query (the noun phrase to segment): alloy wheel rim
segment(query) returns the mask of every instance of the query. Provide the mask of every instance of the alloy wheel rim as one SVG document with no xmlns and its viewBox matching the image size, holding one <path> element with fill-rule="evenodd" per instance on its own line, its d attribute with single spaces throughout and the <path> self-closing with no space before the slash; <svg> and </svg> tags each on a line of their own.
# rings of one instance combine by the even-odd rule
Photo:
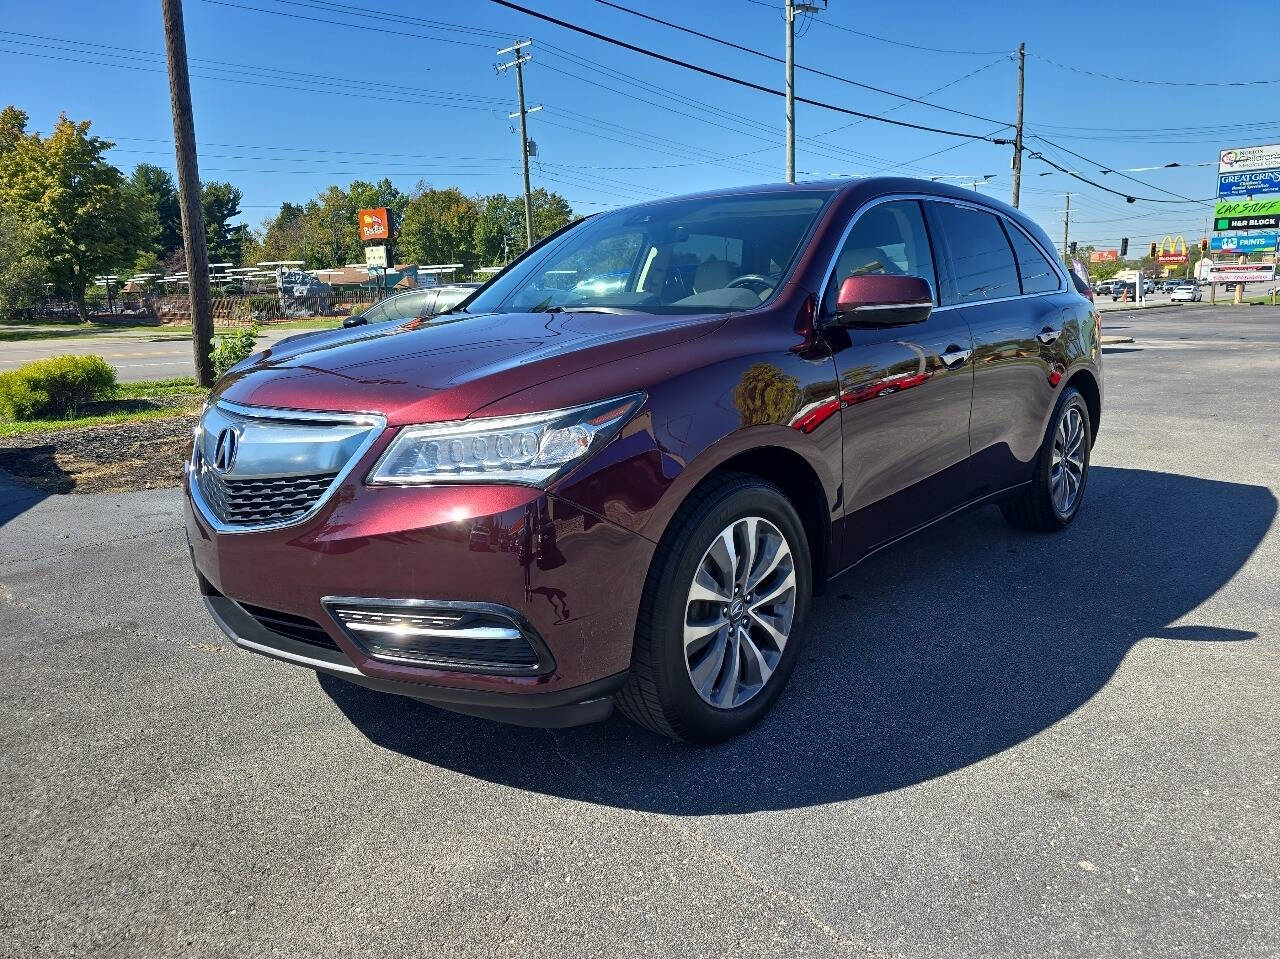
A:
<svg viewBox="0 0 1280 959">
<path fill-rule="evenodd" d="M 1085 433 L 1083 416 L 1077 407 L 1069 407 L 1059 422 L 1056 430 L 1051 465 L 1051 497 L 1055 510 L 1061 515 L 1068 516 L 1079 497 L 1086 468 L 1084 443 Z"/>
<path fill-rule="evenodd" d="M 684 657 L 691 682 L 701 699 L 717 709 L 732 709 L 754 698 L 767 684 L 780 662 L 793 624 L 796 602 L 795 564 L 790 546 L 778 527 L 763 517 L 749 516 L 733 521 L 716 536 L 697 565 L 687 598 L 683 632 Z"/>
</svg>

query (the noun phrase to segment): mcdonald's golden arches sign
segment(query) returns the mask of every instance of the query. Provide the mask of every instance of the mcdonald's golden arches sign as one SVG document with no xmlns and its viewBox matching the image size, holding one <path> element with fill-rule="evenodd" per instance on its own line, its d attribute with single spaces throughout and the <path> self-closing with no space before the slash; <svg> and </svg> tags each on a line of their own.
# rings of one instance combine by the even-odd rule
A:
<svg viewBox="0 0 1280 959">
<path fill-rule="evenodd" d="M 1179 234 L 1176 238 L 1166 235 L 1160 243 L 1157 260 L 1161 265 L 1179 265 L 1186 264 L 1189 259 L 1187 244 L 1183 236 Z"/>
</svg>

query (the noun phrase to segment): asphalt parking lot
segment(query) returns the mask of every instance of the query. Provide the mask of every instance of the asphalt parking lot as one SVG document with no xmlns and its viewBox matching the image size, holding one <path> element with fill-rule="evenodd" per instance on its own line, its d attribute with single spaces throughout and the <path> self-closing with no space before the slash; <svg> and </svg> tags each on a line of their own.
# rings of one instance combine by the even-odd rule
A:
<svg viewBox="0 0 1280 959">
<path fill-rule="evenodd" d="M 177 491 L 47 498 L 0 486 L 0 920 L 4 955 L 207 956 L 1090 956 L 1262 957 L 1280 952 L 1280 575 L 1277 493 L 1280 489 L 1280 310 L 1254 308 L 1108 313 L 1105 331 L 1135 338 L 1106 355 L 1106 405 L 1082 515 L 1068 533 L 1047 537 L 1010 530 L 993 507 L 976 511 L 866 562 L 814 604 L 805 656 L 776 712 L 754 733 L 712 751 L 669 744 L 616 719 L 597 726 L 553 732 L 504 727 L 372 693 L 229 648 L 199 605 L 182 538 Z"/>
</svg>

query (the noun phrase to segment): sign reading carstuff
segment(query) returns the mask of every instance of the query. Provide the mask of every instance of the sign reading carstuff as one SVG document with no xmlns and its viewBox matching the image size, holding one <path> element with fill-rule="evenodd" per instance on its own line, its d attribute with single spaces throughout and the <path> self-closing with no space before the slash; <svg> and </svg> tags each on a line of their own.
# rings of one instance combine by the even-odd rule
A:
<svg viewBox="0 0 1280 959">
<path fill-rule="evenodd" d="M 1274 169 L 1280 169 L 1280 144 L 1225 149 L 1220 152 L 1219 174 Z"/>
<path fill-rule="evenodd" d="M 1280 215 L 1280 197 L 1275 198 L 1249 201 L 1224 201 L 1216 204 L 1214 214 L 1215 219 L 1221 218 L 1262 217 Z"/>
</svg>

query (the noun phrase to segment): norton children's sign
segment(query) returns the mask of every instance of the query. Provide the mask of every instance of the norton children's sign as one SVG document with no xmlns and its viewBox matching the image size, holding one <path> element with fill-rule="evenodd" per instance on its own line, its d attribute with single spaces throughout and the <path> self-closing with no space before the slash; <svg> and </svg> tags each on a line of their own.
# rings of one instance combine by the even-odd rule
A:
<svg viewBox="0 0 1280 959">
<path fill-rule="evenodd" d="M 359 209 L 358 214 L 358 224 L 360 240 L 365 241 L 379 239 L 390 239 L 390 229 L 389 216 L 387 208 L 376 208 L 374 209 Z"/>
</svg>

